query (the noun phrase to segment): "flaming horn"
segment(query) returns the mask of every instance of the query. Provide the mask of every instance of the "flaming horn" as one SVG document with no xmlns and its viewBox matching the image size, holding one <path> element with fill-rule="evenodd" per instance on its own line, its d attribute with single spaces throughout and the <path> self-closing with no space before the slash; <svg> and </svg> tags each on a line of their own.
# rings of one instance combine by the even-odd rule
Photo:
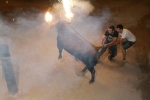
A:
<svg viewBox="0 0 150 100">
<path fill-rule="evenodd" d="M 65 11 L 67 13 L 65 15 L 67 19 L 67 21 L 71 21 L 72 17 L 73 17 L 73 13 L 71 11 L 72 4 L 72 0 L 57 0 L 62 3 Z M 45 16 L 45 20 L 50 24 L 50 23 L 52 20 L 52 14 L 50 12 L 51 9 L 49 8 Z"/>
<path fill-rule="evenodd" d="M 50 24 L 50 23 L 52 20 L 52 15 L 50 13 L 51 8 L 48 8 L 48 10 L 45 16 L 45 20 Z"/>
</svg>

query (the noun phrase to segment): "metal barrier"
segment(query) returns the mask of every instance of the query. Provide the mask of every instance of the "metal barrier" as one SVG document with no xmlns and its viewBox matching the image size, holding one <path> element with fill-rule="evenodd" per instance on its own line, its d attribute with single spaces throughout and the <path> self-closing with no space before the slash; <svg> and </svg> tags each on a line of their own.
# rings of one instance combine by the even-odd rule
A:
<svg viewBox="0 0 150 100">
<path fill-rule="evenodd" d="M 11 58 L 9 50 L 9 46 L 6 44 L 0 44 L 0 58 L 2 67 L 2 71 L 3 75 L 2 75 L 5 79 L 7 84 L 8 92 L 13 95 L 17 93 L 18 91 L 18 89 L 15 77 L 13 68 L 11 60 Z"/>
</svg>

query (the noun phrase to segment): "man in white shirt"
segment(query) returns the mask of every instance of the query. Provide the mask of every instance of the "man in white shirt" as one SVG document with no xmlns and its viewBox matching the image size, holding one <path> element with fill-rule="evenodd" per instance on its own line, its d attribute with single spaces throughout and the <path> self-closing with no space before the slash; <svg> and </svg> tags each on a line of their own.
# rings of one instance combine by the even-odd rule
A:
<svg viewBox="0 0 150 100">
<path fill-rule="evenodd" d="M 126 58 L 126 50 L 132 46 L 136 41 L 136 37 L 128 30 L 127 29 L 123 29 L 123 25 L 119 24 L 118 26 L 117 24 L 117 29 L 116 29 L 119 34 L 121 37 L 118 42 L 118 43 L 122 43 L 122 47 L 123 59 L 124 61 Z"/>
</svg>

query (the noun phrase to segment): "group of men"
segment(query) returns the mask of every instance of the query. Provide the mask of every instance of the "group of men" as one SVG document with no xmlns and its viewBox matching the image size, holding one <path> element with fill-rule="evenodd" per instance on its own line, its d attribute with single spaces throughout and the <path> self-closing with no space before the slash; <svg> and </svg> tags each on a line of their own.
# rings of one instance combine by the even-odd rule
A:
<svg viewBox="0 0 150 100">
<path fill-rule="evenodd" d="M 107 49 L 108 47 L 109 51 L 110 55 L 109 54 L 108 58 L 111 62 L 113 59 L 117 54 L 117 44 L 121 44 L 122 46 L 123 61 L 124 60 L 126 60 L 126 50 L 132 46 L 136 41 L 136 38 L 134 34 L 133 34 L 128 30 L 123 28 L 123 25 L 119 24 L 118 26 L 117 24 L 116 31 L 114 26 L 112 26 L 108 27 L 107 31 L 105 33 L 102 37 L 102 38 L 101 42 L 103 46 L 102 47 L 101 51 L 99 53 L 98 58 L 98 60 L 101 56 Z"/>
</svg>

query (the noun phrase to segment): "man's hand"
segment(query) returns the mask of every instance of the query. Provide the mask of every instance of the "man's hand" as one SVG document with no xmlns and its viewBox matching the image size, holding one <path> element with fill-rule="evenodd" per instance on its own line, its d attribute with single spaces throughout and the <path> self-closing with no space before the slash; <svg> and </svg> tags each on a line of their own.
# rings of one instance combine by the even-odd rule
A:
<svg viewBox="0 0 150 100">
<path fill-rule="evenodd" d="M 107 44 L 103 44 L 103 47 L 107 47 L 109 45 Z"/>
</svg>

